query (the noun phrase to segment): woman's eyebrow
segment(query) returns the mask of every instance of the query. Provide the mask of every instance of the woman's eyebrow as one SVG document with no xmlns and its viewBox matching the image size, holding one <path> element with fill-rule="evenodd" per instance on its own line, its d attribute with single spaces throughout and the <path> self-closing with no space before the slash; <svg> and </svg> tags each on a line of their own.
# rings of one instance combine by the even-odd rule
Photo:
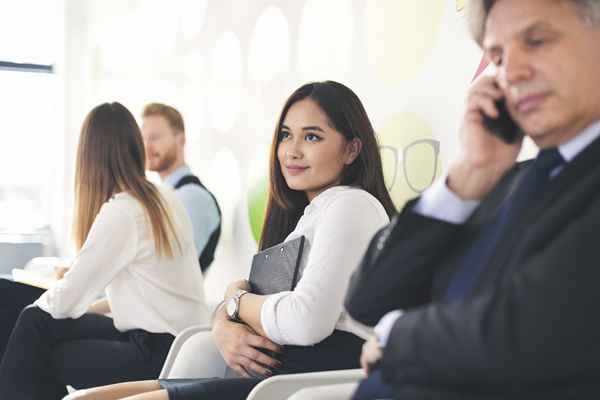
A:
<svg viewBox="0 0 600 400">
<path fill-rule="evenodd" d="M 317 131 L 325 133 L 325 132 L 323 129 L 318 126 L 307 126 L 302 128 L 303 131 Z M 282 130 L 291 130 L 287 125 L 283 124 L 282 124 L 280 128 Z"/>
<path fill-rule="evenodd" d="M 318 126 L 307 126 L 302 128 L 303 131 L 319 131 L 324 133 L 324 130 Z"/>
</svg>

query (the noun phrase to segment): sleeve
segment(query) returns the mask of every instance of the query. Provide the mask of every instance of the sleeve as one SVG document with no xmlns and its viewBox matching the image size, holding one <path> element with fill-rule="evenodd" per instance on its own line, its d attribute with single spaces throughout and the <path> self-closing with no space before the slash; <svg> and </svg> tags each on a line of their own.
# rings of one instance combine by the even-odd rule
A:
<svg viewBox="0 0 600 400">
<path fill-rule="evenodd" d="M 201 253 L 208 242 L 210 236 L 217 227 L 219 223 L 219 217 L 217 208 L 213 199 L 207 191 L 196 185 L 185 185 L 175 191 L 175 194 L 182 203 L 190 219 L 192 225 L 194 240 L 198 254 L 202 254 Z"/>
<path fill-rule="evenodd" d="M 318 222 L 305 269 L 294 291 L 280 293 L 268 297 L 261 310 L 261 323 L 268 337 L 278 344 L 312 345 L 321 341 L 332 333 L 343 310 L 343 299 L 346 292 L 350 275 L 358 264 L 373 234 L 384 225 L 387 220 L 368 197 L 354 193 L 347 193 L 334 200 L 329 204 Z"/>
<path fill-rule="evenodd" d="M 394 325 L 398 318 L 402 317 L 403 311 L 401 310 L 393 310 L 384 315 L 374 328 L 374 332 L 378 340 L 380 346 L 384 347 L 387 343 L 390 333 Z"/>
<path fill-rule="evenodd" d="M 406 310 L 423 305 L 431 300 L 434 275 L 443 261 L 450 259 L 455 250 L 456 245 L 461 239 L 463 226 L 424 216 L 413 211 L 414 205 L 420 199 L 415 199 L 407 204 L 385 229 L 381 230 L 373 239 L 357 270 L 353 273 L 345 303 L 346 309 L 352 318 L 368 326 L 373 326 L 387 313 L 396 309 Z"/>
<path fill-rule="evenodd" d="M 446 184 L 447 180 L 447 175 L 443 179 L 439 179 L 428 189 L 424 193 L 414 207 L 414 211 L 419 214 L 432 218 L 455 224 L 461 224 L 467 221 L 474 211 L 479 205 L 480 201 L 466 201 L 461 199 L 454 193 L 450 190 Z"/>
<path fill-rule="evenodd" d="M 105 203 L 96 217 L 85 242 L 73 262 L 68 272 L 39 298 L 35 303 L 39 307 L 50 314 L 56 319 L 69 318 L 78 318 L 83 315 L 117 274 L 129 265 L 136 253 L 137 237 L 135 218 L 117 205 L 111 202 Z"/>
<path fill-rule="evenodd" d="M 384 351 L 382 366 L 386 379 L 399 385 L 453 385 L 475 383 L 505 385 L 510 383 L 535 382 L 556 382 L 567 377 L 586 376 L 596 370 L 600 352 L 597 341 L 600 336 L 600 325 L 593 316 L 598 304 L 598 285 L 600 274 L 598 266 L 597 223 L 600 217 L 600 210 L 574 218 L 564 213 L 551 227 L 539 222 L 528 230 L 529 241 L 515 261 L 513 272 L 496 285 L 469 298 L 445 303 L 433 303 L 405 313 L 395 323 Z"/>
</svg>

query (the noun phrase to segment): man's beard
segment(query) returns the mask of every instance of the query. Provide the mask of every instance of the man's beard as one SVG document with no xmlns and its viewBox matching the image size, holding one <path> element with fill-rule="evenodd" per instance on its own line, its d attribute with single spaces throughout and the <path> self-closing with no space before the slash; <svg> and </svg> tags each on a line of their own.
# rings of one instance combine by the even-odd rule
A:
<svg viewBox="0 0 600 400">
<path fill-rule="evenodd" d="M 158 158 L 157 162 L 153 163 L 149 161 L 149 170 L 160 173 L 167 170 L 175 163 L 176 159 L 176 149 L 172 149 L 168 151 L 162 156 Z M 153 158 L 156 160 L 156 157 Z"/>
</svg>

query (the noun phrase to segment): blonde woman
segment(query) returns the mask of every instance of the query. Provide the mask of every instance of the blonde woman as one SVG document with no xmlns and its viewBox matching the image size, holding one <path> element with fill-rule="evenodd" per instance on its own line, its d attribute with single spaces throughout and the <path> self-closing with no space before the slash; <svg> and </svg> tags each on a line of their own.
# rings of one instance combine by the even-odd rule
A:
<svg viewBox="0 0 600 400">
<path fill-rule="evenodd" d="M 197 264 L 197 256 L 190 222 L 184 208 L 169 190 L 156 187 L 145 178 L 145 161 L 142 137 L 134 118 L 126 108 L 118 103 L 105 103 L 93 109 L 84 121 L 77 151 L 75 186 L 74 238 L 78 253 L 66 275 L 21 313 L 10 338 L 0 368 L 0 399 L 60 399 L 66 394 L 65 385 L 83 388 L 122 381 L 153 378 L 158 375 L 175 335 L 190 325 L 207 322 L 207 314 L 203 293 L 203 279 Z"/>
</svg>

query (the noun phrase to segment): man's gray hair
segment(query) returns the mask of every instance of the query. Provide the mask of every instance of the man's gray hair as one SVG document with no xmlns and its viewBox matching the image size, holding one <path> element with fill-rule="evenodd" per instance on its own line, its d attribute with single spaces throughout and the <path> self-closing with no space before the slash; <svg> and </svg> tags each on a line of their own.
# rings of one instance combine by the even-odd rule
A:
<svg viewBox="0 0 600 400">
<path fill-rule="evenodd" d="M 498 0 L 470 0 L 467 7 L 467 14 L 470 32 L 476 42 L 481 46 L 483 41 L 488 16 L 491 9 Z M 590 24 L 597 24 L 600 20 L 600 0 L 560 0 L 563 1 L 568 1 L 576 7 L 579 13 L 586 22 Z"/>
</svg>

